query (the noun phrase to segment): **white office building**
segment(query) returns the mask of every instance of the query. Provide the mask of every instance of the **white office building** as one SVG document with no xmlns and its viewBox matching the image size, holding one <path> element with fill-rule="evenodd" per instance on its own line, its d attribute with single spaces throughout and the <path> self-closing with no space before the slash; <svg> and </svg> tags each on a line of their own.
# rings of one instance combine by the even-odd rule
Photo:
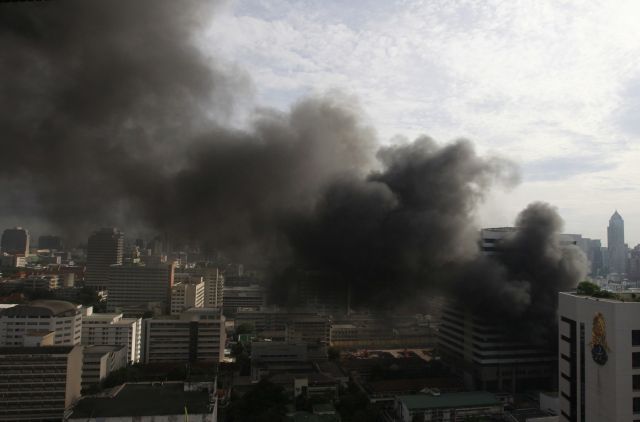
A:
<svg viewBox="0 0 640 422">
<path fill-rule="evenodd" d="M 0 346 L 22 346 L 24 342 L 24 337 L 33 332 L 54 332 L 54 345 L 75 345 L 81 343 L 82 327 L 82 307 L 65 301 L 53 300 L 39 300 L 0 310 Z"/>
<path fill-rule="evenodd" d="M 142 320 L 139 318 L 123 318 L 123 313 L 93 313 L 91 308 L 87 308 L 82 317 L 82 344 L 87 345 L 119 345 L 127 347 L 127 360 L 131 363 L 136 363 L 140 361 L 141 353 L 141 338 Z"/>
<path fill-rule="evenodd" d="M 640 305 L 631 294 L 619 294 L 621 300 L 597 298 L 571 293 L 559 293 L 559 342 L 558 353 L 559 361 L 560 421 L 596 422 L 635 421 L 640 420 Z"/>
<path fill-rule="evenodd" d="M 204 307 L 205 291 L 205 284 L 202 280 L 198 282 L 183 282 L 174 284 L 171 290 L 171 309 L 170 311 L 171 315 L 178 315 L 190 308 L 200 308 Z"/>
</svg>

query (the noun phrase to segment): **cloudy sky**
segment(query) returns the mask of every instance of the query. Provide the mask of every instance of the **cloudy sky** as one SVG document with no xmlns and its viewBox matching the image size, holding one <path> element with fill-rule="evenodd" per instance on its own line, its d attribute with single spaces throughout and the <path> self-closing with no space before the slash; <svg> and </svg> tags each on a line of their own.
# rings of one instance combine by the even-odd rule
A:
<svg viewBox="0 0 640 422">
<path fill-rule="evenodd" d="M 214 19 L 203 41 L 212 54 L 247 72 L 253 81 L 253 103 L 285 109 L 304 95 L 337 89 L 357 98 L 383 143 L 398 142 L 425 132 L 443 143 L 462 136 L 473 140 L 482 152 L 502 155 L 516 161 L 522 168 L 523 182 L 511 192 L 495 192 L 478 216 L 483 226 L 511 225 L 518 211 L 536 199 L 556 204 L 566 223 L 566 231 L 606 240 L 606 225 L 615 208 L 625 217 L 627 241 L 632 246 L 640 242 L 639 155 L 636 141 L 640 135 L 640 31 L 636 17 L 640 15 L 640 1 L 583 2 L 579 1 L 418 1 L 366 0 L 349 2 L 328 0 L 308 1 L 237 1 L 229 3 Z"/>
</svg>

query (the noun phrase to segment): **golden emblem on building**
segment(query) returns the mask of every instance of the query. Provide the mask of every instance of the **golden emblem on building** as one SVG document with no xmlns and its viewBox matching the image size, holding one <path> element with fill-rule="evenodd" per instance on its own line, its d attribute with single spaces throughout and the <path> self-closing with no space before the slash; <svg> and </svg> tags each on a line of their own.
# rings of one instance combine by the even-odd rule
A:
<svg viewBox="0 0 640 422">
<path fill-rule="evenodd" d="M 606 337 L 606 325 L 604 317 L 601 312 L 597 312 L 593 318 L 591 348 L 592 357 L 595 362 L 600 365 L 606 364 L 608 357 L 608 351 L 610 350 L 607 344 Z"/>
</svg>

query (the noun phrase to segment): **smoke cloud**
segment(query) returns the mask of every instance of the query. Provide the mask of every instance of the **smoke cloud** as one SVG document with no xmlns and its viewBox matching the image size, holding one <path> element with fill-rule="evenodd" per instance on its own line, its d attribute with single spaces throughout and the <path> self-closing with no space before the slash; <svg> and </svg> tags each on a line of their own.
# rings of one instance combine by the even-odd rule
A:
<svg viewBox="0 0 640 422">
<path fill-rule="evenodd" d="M 265 109 L 256 110 L 246 129 L 231 129 L 227 123 L 238 104 L 251 94 L 251 82 L 241 71 L 206 56 L 196 37 L 209 23 L 218 6 L 209 2 L 139 1 L 64 1 L 2 5 L 0 20 L 0 126 L 2 153 L 0 157 L 0 216 L 38 215 L 76 241 L 85 239 L 89 231 L 107 223 L 126 227 L 141 225 L 220 250 L 278 258 L 287 269 L 322 272 L 322 289 L 350 288 L 354 306 L 383 308 L 431 289 L 448 291 L 468 306 L 491 315 L 504 312 L 520 319 L 547 318 L 554 313 L 555 291 L 574 285 L 582 275 L 582 256 L 557 244 L 561 221 L 553 208 L 538 203 L 528 207 L 517 220 L 520 230 L 502 244 L 504 252 L 497 260 L 481 257 L 473 213 L 492 187 L 517 184 L 517 169 L 505 159 L 477 155 L 471 142 L 460 139 L 444 146 L 425 136 L 401 145 L 378 148 L 375 133 L 354 100 L 335 93 L 301 100 L 288 112 Z M 291 276 L 276 279 L 274 292 L 290 289 Z"/>
</svg>

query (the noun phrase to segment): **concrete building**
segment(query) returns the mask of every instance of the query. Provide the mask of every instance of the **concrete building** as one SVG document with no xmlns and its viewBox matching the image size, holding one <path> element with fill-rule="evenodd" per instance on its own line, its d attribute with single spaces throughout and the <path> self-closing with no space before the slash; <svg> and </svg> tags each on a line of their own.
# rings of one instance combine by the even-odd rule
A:
<svg viewBox="0 0 640 422">
<path fill-rule="evenodd" d="M 25 257 L 29 255 L 30 237 L 28 230 L 21 227 L 18 227 L 4 230 L 0 242 L 0 252 L 12 255 L 16 255 Z"/>
<path fill-rule="evenodd" d="M 0 421 L 60 421 L 76 400 L 80 398 L 81 390 L 82 355 L 82 346 L 46 346 L 42 347 L 0 347 Z"/>
<path fill-rule="evenodd" d="M 83 353 L 82 376 L 82 389 L 84 390 L 98 384 L 112 372 L 116 370 L 127 366 L 127 350 L 126 346 L 118 345 L 96 345 L 84 347 Z"/>
<path fill-rule="evenodd" d="M 205 284 L 205 302 L 203 306 L 213 308 L 221 308 L 223 305 L 223 300 L 225 279 L 223 275 L 217 267 L 198 267 L 189 271 L 189 274 L 202 278 Z"/>
<path fill-rule="evenodd" d="M 23 338 L 30 331 L 51 331 L 55 332 L 54 341 L 55 345 L 75 345 L 81 343 L 82 327 L 82 307 L 69 302 L 54 300 L 40 300 L 0 310 L 0 346 L 22 346 Z"/>
<path fill-rule="evenodd" d="M 406 422 L 424 422 L 428 421 L 449 422 L 479 419 L 485 417 L 500 417 L 503 413 L 503 404 L 495 395 L 485 392 L 462 392 L 460 393 L 447 393 L 435 396 L 426 394 L 405 395 L 396 397 L 394 405 L 397 421 Z"/>
<path fill-rule="evenodd" d="M 171 315 L 178 315 L 190 308 L 200 308 L 204 307 L 205 289 L 205 283 L 202 281 L 193 283 L 185 282 L 174 284 L 171 290 Z"/>
<path fill-rule="evenodd" d="M 215 382 L 204 383 L 173 382 L 135 383 L 127 383 L 110 395 L 82 398 L 72 410 L 65 421 L 80 422 L 121 422 L 125 421 L 154 422 L 171 422 L 187 420 L 193 422 L 217 422 L 218 405 Z"/>
<path fill-rule="evenodd" d="M 149 266 L 139 265 L 113 265 L 109 268 L 107 286 L 108 293 L 107 304 L 107 310 L 113 311 L 150 303 L 158 303 L 168 313 L 170 309 L 171 297 L 171 291 L 174 281 L 174 264 L 168 265 Z"/>
<path fill-rule="evenodd" d="M 608 299 L 583 296 L 572 293 L 559 293 L 559 345 L 558 349 L 559 365 L 559 404 L 561 421 L 607 422 L 640 420 L 640 305 L 630 293 L 620 293 L 617 299 Z"/>
<path fill-rule="evenodd" d="M 125 346 L 126 350 L 127 360 L 132 364 L 140 361 L 141 355 L 141 343 L 142 321 L 140 318 L 123 318 L 123 313 L 93 313 L 92 308 L 86 308 L 82 318 L 82 344 L 89 346 L 98 345 L 118 345 Z"/>
<path fill-rule="evenodd" d="M 622 274 L 626 273 L 626 264 L 627 248 L 624 241 L 624 221 L 618 212 L 616 210 L 609 220 L 609 225 L 607 229 L 608 252 L 609 256 L 608 262 L 609 266 L 609 273 L 613 273 Z"/>
<path fill-rule="evenodd" d="M 224 286 L 223 293 L 223 311 L 225 315 L 233 315 L 237 312 L 238 308 L 260 308 L 265 306 L 265 291 L 263 287 L 258 285 L 250 285 L 248 286 Z"/>
<path fill-rule="evenodd" d="M 124 238 L 124 234 L 115 228 L 104 228 L 93 233 L 88 239 L 87 252 L 87 260 L 85 281 L 85 285 L 101 290 L 105 290 L 108 279 L 109 270 L 112 265 L 121 265 L 123 262 Z"/>
<path fill-rule="evenodd" d="M 22 268 L 26 267 L 27 261 L 25 256 L 19 255 L 13 255 L 2 253 L 0 256 L 0 265 L 4 267 Z"/>
<path fill-rule="evenodd" d="M 225 320 L 219 309 L 211 308 L 193 308 L 183 313 L 179 318 L 163 317 L 143 320 L 143 363 L 176 362 L 194 362 L 198 361 L 219 362 L 224 359 L 224 349 L 226 341 Z"/>
</svg>

